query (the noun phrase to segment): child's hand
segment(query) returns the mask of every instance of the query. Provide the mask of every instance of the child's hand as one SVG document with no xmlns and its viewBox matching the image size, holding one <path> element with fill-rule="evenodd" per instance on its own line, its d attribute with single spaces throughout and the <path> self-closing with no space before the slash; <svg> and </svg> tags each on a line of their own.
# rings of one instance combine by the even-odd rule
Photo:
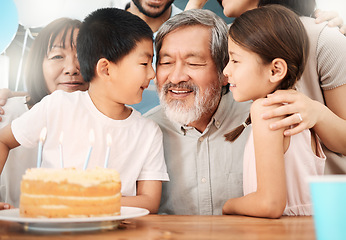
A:
<svg viewBox="0 0 346 240">
<path fill-rule="evenodd" d="M 15 207 L 11 205 L 3 202 L 0 202 L 0 210 L 5 210 L 14 208 Z"/>
<path fill-rule="evenodd" d="M 325 21 L 328 21 L 328 26 L 331 27 L 339 27 L 339 31 L 343 34 L 345 35 L 346 33 L 346 25 L 343 24 L 343 19 L 339 16 L 337 12 L 333 11 L 323 11 L 318 9 L 318 10 L 315 11 L 316 23 L 321 23 Z"/>
</svg>

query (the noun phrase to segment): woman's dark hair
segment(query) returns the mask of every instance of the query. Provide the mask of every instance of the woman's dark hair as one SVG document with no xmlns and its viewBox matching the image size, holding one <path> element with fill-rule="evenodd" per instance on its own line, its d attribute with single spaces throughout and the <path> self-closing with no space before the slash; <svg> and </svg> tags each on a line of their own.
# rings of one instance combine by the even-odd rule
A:
<svg viewBox="0 0 346 240">
<path fill-rule="evenodd" d="M 53 46 L 54 42 L 58 35 L 62 33 L 61 45 L 64 49 L 68 43 L 72 48 L 76 48 L 75 43 L 73 39 L 74 32 L 80 28 L 81 22 L 77 20 L 66 18 L 60 18 L 55 20 L 42 29 L 39 34 L 36 38 L 31 48 L 27 59 L 25 73 L 25 79 L 30 99 L 27 103 L 31 106 L 35 105 L 38 102 L 44 97 L 50 93 L 48 90 L 46 82 L 43 73 L 43 63 L 44 59 L 51 50 Z M 66 39 L 69 37 L 70 42 L 66 42 Z M 70 29 L 71 31 L 70 36 L 67 35 Z"/>
<path fill-rule="evenodd" d="M 311 17 L 315 14 L 314 13 L 316 6 L 316 1 L 314 0 L 259 0 L 258 7 L 263 6 L 271 4 L 277 4 L 282 5 L 290 9 L 300 16 L 304 16 Z"/>
<path fill-rule="evenodd" d="M 308 55 L 309 45 L 309 41 L 304 26 L 297 15 L 287 8 L 279 5 L 268 5 L 251 10 L 244 13 L 234 21 L 229 30 L 229 38 L 238 45 L 258 55 L 264 64 L 268 64 L 277 58 L 283 59 L 287 65 L 287 74 L 281 81 L 276 90 L 280 89 L 284 90 L 292 88 L 296 82 L 301 76 L 304 70 Z M 234 141 L 240 134 L 245 127 L 251 120 L 239 127 L 241 130 L 238 134 L 228 133 L 225 136 L 228 141 Z"/>
</svg>

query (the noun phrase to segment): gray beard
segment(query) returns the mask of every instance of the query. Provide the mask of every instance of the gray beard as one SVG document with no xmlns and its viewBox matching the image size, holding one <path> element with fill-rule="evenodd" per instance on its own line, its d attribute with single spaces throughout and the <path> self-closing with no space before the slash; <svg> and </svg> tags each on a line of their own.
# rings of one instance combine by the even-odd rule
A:
<svg viewBox="0 0 346 240">
<path fill-rule="evenodd" d="M 195 98 L 194 105 L 188 109 L 184 101 L 180 100 L 173 100 L 168 103 L 165 97 L 165 91 L 159 91 L 160 104 L 168 119 L 173 122 L 177 122 L 183 125 L 187 125 L 200 119 L 204 114 L 215 110 L 215 109 L 219 103 L 221 95 L 221 87 L 217 88 L 210 88 L 206 90 L 204 96 L 200 96 L 200 92 L 198 88 L 195 92 Z"/>
</svg>

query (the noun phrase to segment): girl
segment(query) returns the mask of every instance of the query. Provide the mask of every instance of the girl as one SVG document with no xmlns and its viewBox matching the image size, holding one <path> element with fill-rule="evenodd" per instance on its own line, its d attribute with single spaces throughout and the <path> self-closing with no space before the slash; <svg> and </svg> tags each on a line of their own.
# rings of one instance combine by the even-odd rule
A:
<svg viewBox="0 0 346 240">
<path fill-rule="evenodd" d="M 284 136 L 283 130 L 271 131 L 269 127 L 271 123 L 283 118 L 279 117 L 263 121 L 262 114 L 275 106 L 263 106 L 263 102 L 268 94 L 280 89 L 284 90 L 292 88 L 303 72 L 307 57 L 308 49 L 308 37 L 298 16 L 284 7 L 277 5 L 272 5 L 251 10 L 243 14 L 235 20 L 229 31 L 229 52 L 230 60 L 223 72 L 228 79 L 234 99 L 240 102 L 253 100 L 249 118 L 239 127 L 225 135 L 227 140 L 234 141 L 244 128 L 252 122 L 252 131 L 247 142 L 244 154 L 243 197 L 228 200 L 223 207 L 223 214 L 239 214 L 260 217 L 277 218 L 283 215 L 311 215 L 311 205 L 307 183 L 304 178 L 309 175 L 318 175 L 323 173 L 325 157 L 320 145 L 314 133 L 309 130 L 305 130 L 300 134 L 290 137 Z M 302 117 L 296 114 L 297 119 Z"/>
</svg>

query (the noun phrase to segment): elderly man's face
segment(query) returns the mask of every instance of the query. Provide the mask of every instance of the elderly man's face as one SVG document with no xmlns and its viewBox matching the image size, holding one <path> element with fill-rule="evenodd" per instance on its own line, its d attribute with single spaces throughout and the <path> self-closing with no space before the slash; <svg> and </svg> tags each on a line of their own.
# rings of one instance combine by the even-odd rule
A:
<svg viewBox="0 0 346 240">
<path fill-rule="evenodd" d="M 162 43 L 157 66 L 157 86 L 160 98 L 161 105 L 169 119 L 184 124 L 188 124 L 196 121 L 208 114 L 213 113 L 217 108 L 221 95 L 222 85 L 228 83 L 220 81 L 216 66 L 212 58 L 210 50 L 210 30 L 202 26 L 187 26 L 177 29 L 166 35 Z"/>
</svg>

